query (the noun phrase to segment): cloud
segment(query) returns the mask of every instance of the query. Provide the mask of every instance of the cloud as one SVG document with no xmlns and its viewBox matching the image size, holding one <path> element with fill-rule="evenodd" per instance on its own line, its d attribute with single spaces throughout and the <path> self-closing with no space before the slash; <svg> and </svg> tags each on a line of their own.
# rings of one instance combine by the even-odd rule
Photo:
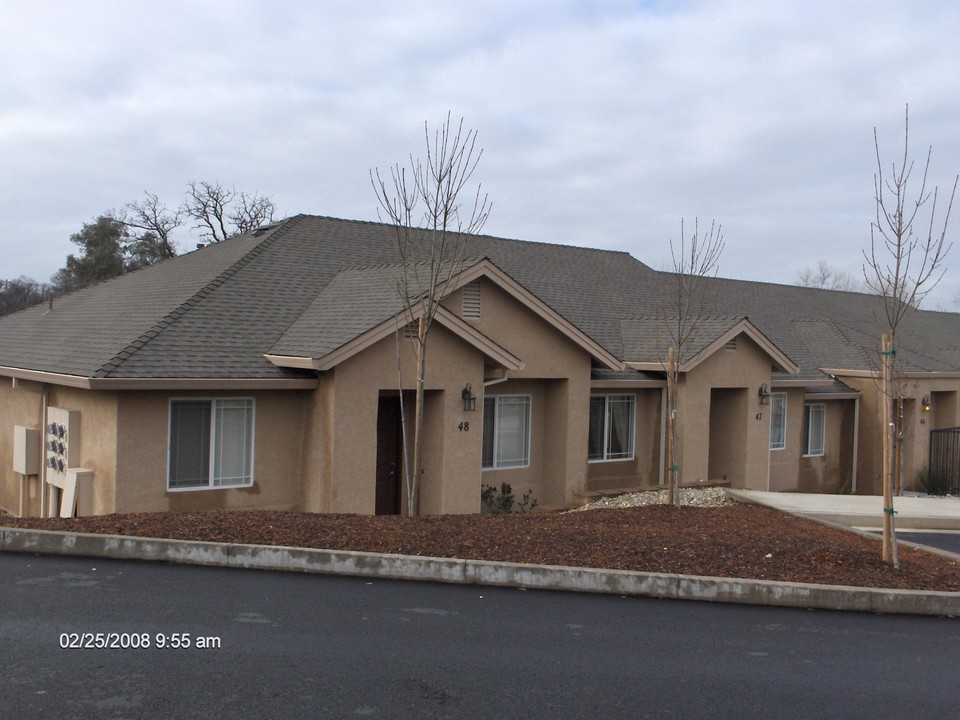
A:
<svg viewBox="0 0 960 720">
<path fill-rule="evenodd" d="M 100 212 L 138 198 L 146 188 L 176 204 L 188 179 L 216 179 L 273 196 L 281 210 L 373 219 L 377 207 L 367 174 L 421 152 L 423 123 L 441 121 L 449 109 L 478 131 L 485 153 L 478 173 L 495 206 L 487 231 L 511 237 L 623 249 L 656 267 L 669 260 L 667 240 L 678 236 L 681 217 L 715 218 L 724 224 L 728 247 L 720 266 L 723 274 L 790 283 L 798 269 L 821 259 L 857 271 L 872 215 L 873 127 L 877 126 L 883 153 L 895 157 L 902 138 L 903 106 L 910 101 L 913 147 L 934 146 L 933 181 L 946 186 L 960 167 L 960 139 L 955 131 L 960 102 L 954 88 L 960 61 L 953 49 L 960 26 L 960 10 L 952 2 L 904 3 L 606 2 L 570 2 L 391 3 L 139 2 L 16 3 L 0 6 L 0 146 L 0 208 L 6 223 L 0 234 L 0 277 L 51 275 L 71 249 L 68 236 Z"/>
</svg>

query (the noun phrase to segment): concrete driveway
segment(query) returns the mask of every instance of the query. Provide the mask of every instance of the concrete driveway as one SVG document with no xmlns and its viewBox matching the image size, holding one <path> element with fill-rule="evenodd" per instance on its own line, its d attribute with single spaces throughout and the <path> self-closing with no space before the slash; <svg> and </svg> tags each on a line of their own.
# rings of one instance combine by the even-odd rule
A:
<svg viewBox="0 0 960 720">
<path fill-rule="evenodd" d="M 869 529 L 882 528 L 883 499 L 879 496 L 839 495 L 767 492 L 729 489 L 728 494 L 738 501 L 764 505 L 786 512 L 839 523 L 853 527 Z M 927 530 L 960 531 L 960 498 L 912 497 L 898 497 L 893 500 L 896 514 L 896 526 L 898 530 Z"/>
</svg>

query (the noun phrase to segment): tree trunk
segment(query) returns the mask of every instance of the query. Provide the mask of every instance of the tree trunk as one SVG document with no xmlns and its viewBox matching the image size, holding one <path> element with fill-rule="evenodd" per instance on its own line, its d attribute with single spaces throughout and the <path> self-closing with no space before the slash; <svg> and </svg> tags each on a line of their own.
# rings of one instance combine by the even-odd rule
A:
<svg viewBox="0 0 960 720">
<path fill-rule="evenodd" d="M 413 517 L 419 514 L 420 487 L 424 413 L 425 364 L 426 346 L 426 319 L 422 314 L 418 322 L 418 334 L 415 407 L 413 464 L 411 470 L 412 475 L 407 511 L 408 516 Z"/>
<path fill-rule="evenodd" d="M 894 353 L 893 336 L 889 333 L 885 333 L 882 338 L 882 366 L 883 426 L 882 442 L 883 460 L 882 472 L 883 476 L 883 561 L 895 568 L 899 567 L 895 534 L 893 499 L 895 467 L 894 457 L 895 433 L 894 411 L 895 403 L 893 388 L 893 373 Z"/>
<path fill-rule="evenodd" d="M 678 477 L 679 467 L 677 458 L 676 437 L 677 393 L 677 349 L 671 346 L 668 350 L 667 361 L 667 447 L 666 453 L 669 465 L 668 470 L 668 496 L 667 503 L 673 505 L 677 503 L 678 487 Z"/>
</svg>

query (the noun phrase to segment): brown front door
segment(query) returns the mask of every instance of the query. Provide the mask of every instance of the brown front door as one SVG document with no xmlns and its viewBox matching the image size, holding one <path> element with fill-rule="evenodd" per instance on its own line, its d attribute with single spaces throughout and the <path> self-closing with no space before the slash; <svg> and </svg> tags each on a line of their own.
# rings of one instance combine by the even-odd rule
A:
<svg viewBox="0 0 960 720">
<path fill-rule="evenodd" d="M 379 398 L 377 429 L 376 515 L 399 514 L 401 509 L 402 452 L 402 438 L 400 400 L 398 396 L 383 396 Z"/>
</svg>

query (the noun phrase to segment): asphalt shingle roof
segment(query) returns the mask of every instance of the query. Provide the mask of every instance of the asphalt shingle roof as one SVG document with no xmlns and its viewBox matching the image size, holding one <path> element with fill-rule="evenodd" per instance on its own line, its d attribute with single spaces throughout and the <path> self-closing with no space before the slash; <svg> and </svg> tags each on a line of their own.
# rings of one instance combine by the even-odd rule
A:
<svg viewBox="0 0 960 720">
<path fill-rule="evenodd" d="M 392 225 L 298 215 L 269 228 L 243 235 L 57 299 L 51 313 L 45 304 L 0 319 L 0 366 L 97 378 L 280 378 L 304 376 L 304 372 L 276 367 L 264 358 L 264 353 L 320 356 L 395 314 L 400 307 L 395 284 L 390 283 L 383 270 L 401 261 Z M 652 270 L 626 253 L 479 236 L 466 238 L 466 256 L 485 257 L 617 358 L 639 362 L 659 359 L 667 345 L 654 318 L 675 316 L 675 275 Z M 697 344 L 703 347 L 745 316 L 801 368 L 803 376 L 815 377 L 821 367 L 868 369 L 881 332 L 882 300 L 869 295 L 713 278 L 708 283 L 708 301 Z M 960 314 L 916 311 L 899 334 L 899 357 L 906 369 L 960 373 Z"/>
</svg>

